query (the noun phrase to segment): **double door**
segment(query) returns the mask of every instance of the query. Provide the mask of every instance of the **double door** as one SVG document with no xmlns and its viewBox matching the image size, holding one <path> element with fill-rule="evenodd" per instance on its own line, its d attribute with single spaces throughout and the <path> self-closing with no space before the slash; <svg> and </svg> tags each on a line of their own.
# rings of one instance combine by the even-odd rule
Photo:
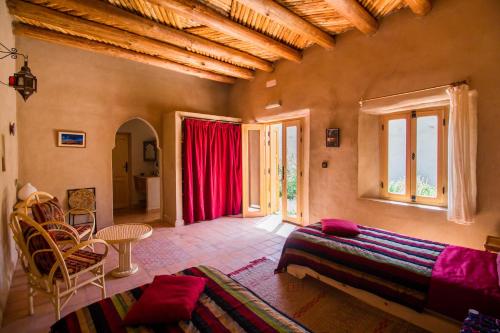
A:
<svg viewBox="0 0 500 333">
<path fill-rule="evenodd" d="M 273 124 L 242 124 L 242 151 L 243 157 L 242 161 L 243 179 L 243 217 L 254 217 L 272 214 L 281 214 L 283 220 L 298 224 L 302 224 L 302 190 L 303 184 L 302 141 L 302 120 L 291 120 Z"/>
</svg>

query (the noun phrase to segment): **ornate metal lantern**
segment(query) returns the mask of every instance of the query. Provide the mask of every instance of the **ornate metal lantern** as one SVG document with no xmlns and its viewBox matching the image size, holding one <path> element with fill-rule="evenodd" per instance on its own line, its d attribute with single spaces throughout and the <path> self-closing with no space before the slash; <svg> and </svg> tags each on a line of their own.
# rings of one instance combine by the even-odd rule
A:
<svg viewBox="0 0 500 333">
<path fill-rule="evenodd" d="M 35 92 L 37 91 L 37 78 L 32 74 L 30 69 L 28 66 L 28 60 L 26 56 L 25 59 L 24 64 L 19 72 L 14 73 L 14 75 L 9 77 L 9 86 L 13 87 L 17 91 L 19 92 L 25 101 Z"/>
<path fill-rule="evenodd" d="M 37 91 L 37 78 L 32 74 L 30 69 L 28 65 L 28 56 L 21 53 L 17 52 L 17 49 L 13 48 L 10 49 L 1 43 L 0 44 L 5 50 L 0 50 L 0 53 L 6 54 L 0 58 L 3 59 L 9 56 L 13 59 L 16 59 L 18 55 L 23 56 L 24 60 L 24 64 L 21 68 L 21 70 L 15 73 L 11 76 L 9 76 L 9 80 L 8 84 L 2 83 L 11 87 L 18 91 L 25 101 L 34 93 Z"/>
</svg>

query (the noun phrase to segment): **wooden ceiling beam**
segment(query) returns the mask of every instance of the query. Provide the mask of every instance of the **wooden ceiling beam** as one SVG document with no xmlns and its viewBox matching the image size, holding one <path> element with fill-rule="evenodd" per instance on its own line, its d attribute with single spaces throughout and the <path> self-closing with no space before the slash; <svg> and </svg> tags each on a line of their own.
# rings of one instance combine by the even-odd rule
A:
<svg viewBox="0 0 500 333">
<path fill-rule="evenodd" d="M 405 0 L 405 2 L 416 15 L 424 16 L 425 15 L 431 10 L 432 6 L 430 0 Z"/>
<path fill-rule="evenodd" d="M 373 34 L 377 31 L 378 27 L 378 23 L 376 19 L 356 0 L 325 0 L 328 4 L 332 6 L 336 11 L 346 19 L 350 21 L 357 29 L 364 33 L 369 35 Z"/>
<path fill-rule="evenodd" d="M 215 10 L 209 7 L 198 0 L 145 0 L 148 2 L 173 11 L 179 15 L 205 25 L 213 29 L 242 41 L 248 42 L 276 55 L 295 62 L 301 62 L 301 53 L 297 50 L 263 34 L 239 24 L 224 16 Z"/>
<path fill-rule="evenodd" d="M 146 18 L 136 15 L 118 7 L 102 1 L 96 0 L 29 0 L 30 2 L 52 7 L 59 10 L 71 10 L 79 16 L 83 15 L 86 19 L 121 29 L 133 33 L 175 45 L 189 51 L 194 51 L 224 59 L 233 63 L 270 72 L 273 70 L 272 63 L 252 55 L 182 31 L 167 26 Z"/>
<path fill-rule="evenodd" d="M 171 61 L 140 53 L 128 50 L 115 46 L 89 40 L 84 38 L 67 35 L 49 30 L 18 23 L 14 23 L 14 34 L 37 39 L 53 43 L 85 50 L 142 63 L 185 74 L 224 83 L 236 83 L 234 78 L 198 69 Z"/>
<path fill-rule="evenodd" d="M 300 35 L 302 35 L 319 45 L 330 50 L 334 47 L 335 41 L 333 37 L 286 8 L 273 0 L 238 0 L 238 2 L 250 8 L 260 14 L 267 17 Z"/>
<path fill-rule="evenodd" d="M 248 79 L 254 78 L 253 71 L 230 64 L 202 55 L 196 54 L 162 42 L 101 24 L 86 20 L 66 14 L 41 6 L 32 4 L 17 0 L 8 0 L 7 3 L 11 14 L 21 19 L 25 19 L 41 23 L 47 26 L 57 29 L 62 29 L 70 34 L 91 39 L 96 39 L 117 46 L 139 52 L 159 57 L 205 70 L 218 72 L 218 73 L 239 78 Z"/>
</svg>

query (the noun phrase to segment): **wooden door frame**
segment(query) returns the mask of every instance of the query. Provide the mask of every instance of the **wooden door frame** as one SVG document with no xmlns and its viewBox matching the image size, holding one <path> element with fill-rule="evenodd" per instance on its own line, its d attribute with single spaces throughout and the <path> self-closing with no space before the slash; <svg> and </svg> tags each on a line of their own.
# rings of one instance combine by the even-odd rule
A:
<svg viewBox="0 0 500 333">
<path fill-rule="evenodd" d="M 286 156 L 287 152 L 286 141 L 286 131 L 287 123 L 293 126 L 297 126 L 297 195 L 296 193 L 297 201 L 297 215 L 295 218 L 287 216 L 287 195 L 286 176 L 284 176 L 284 180 L 282 183 L 282 220 L 299 225 L 302 225 L 303 215 L 302 198 L 303 194 L 302 191 L 304 174 L 303 165 L 304 164 L 303 157 L 303 122 L 301 118 L 297 119 L 286 120 L 282 122 L 282 139 L 283 169 L 283 173 L 286 174 L 287 165 Z"/>
<path fill-rule="evenodd" d="M 309 224 L 309 187 L 310 179 L 309 175 L 310 165 L 310 110 L 308 109 L 300 109 L 302 110 L 291 111 L 273 115 L 262 116 L 255 119 L 257 123 L 271 125 L 293 120 L 301 120 L 303 129 L 302 136 L 303 141 L 302 144 L 302 168 L 303 172 L 302 181 L 301 205 L 302 213 L 302 219 L 299 225 L 304 226 Z"/>
<path fill-rule="evenodd" d="M 268 131 L 268 124 L 242 124 L 242 217 L 257 217 L 266 216 L 268 213 L 268 207 L 267 178 L 266 167 L 268 159 L 268 147 L 266 139 Z M 249 209 L 249 174 L 248 165 L 249 161 L 248 150 L 248 134 L 244 133 L 251 130 L 256 130 L 260 131 L 259 142 L 259 192 L 260 210 L 257 212 L 251 212 Z"/>
<path fill-rule="evenodd" d="M 113 149 L 117 148 L 116 147 L 116 137 L 119 135 L 123 135 L 128 137 L 128 158 L 129 164 L 127 173 L 128 183 L 128 200 L 127 207 L 125 208 L 129 208 L 133 205 L 131 205 L 132 199 L 131 191 L 132 181 L 132 149 L 131 144 L 132 140 L 132 136 L 130 132 L 116 132 L 115 135 L 115 145 Z M 112 175 L 112 179 L 114 182 L 114 175 Z M 113 200 L 115 195 L 113 191 Z M 116 207 L 113 207 L 113 212 L 115 208 Z M 113 169 L 113 164 L 112 166 L 112 171 Z"/>
</svg>

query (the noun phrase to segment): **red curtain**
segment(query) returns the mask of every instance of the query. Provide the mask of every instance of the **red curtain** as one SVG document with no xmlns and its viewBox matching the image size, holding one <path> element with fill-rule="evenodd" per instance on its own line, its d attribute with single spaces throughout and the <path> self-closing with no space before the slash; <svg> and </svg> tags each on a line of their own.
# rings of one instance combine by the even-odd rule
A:
<svg viewBox="0 0 500 333">
<path fill-rule="evenodd" d="M 197 221 L 210 220 L 221 216 L 239 214 L 242 208 L 241 125 L 193 119 L 185 119 L 183 129 L 183 218 L 186 225 Z"/>
</svg>

